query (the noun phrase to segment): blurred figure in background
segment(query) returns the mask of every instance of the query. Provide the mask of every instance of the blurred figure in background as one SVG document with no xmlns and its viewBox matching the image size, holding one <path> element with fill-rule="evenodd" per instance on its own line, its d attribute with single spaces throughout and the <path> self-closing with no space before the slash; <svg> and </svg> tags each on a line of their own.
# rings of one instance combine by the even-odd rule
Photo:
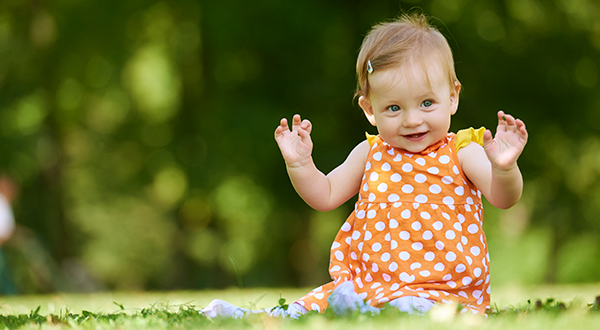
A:
<svg viewBox="0 0 600 330">
<path fill-rule="evenodd" d="M 15 221 L 11 205 L 18 194 L 18 187 L 11 179 L 3 175 L 0 179 L 0 294 L 7 295 L 17 293 L 14 282 L 11 275 L 8 263 L 2 248 L 5 244 L 13 235 L 15 228 Z"/>
</svg>

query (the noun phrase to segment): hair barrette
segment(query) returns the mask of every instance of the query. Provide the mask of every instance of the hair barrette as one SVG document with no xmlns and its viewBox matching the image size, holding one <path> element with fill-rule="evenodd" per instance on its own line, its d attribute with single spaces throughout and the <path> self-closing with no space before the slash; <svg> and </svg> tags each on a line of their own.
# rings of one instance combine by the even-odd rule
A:
<svg viewBox="0 0 600 330">
<path fill-rule="evenodd" d="M 367 71 L 370 75 L 373 71 L 373 68 L 370 60 L 368 60 L 367 63 Z"/>
</svg>

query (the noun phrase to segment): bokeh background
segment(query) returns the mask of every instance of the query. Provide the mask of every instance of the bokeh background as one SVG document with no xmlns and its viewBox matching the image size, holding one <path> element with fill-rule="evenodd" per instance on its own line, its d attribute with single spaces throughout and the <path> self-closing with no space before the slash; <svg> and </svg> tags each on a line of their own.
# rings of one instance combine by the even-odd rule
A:
<svg viewBox="0 0 600 330">
<path fill-rule="evenodd" d="M 297 196 L 290 183 L 272 133 L 281 118 L 299 113 L 313 122 L 314 160 L 325 173 L 341 163 L 367 131 L 374 133 L 353 98 L 355 83 L 354 63 L 362 38 L 373 24 L 415 8 L 425 12 L 448 39 L 455 55 L 457 74 L 463 85 L 459 111 L 453 118 L 452 129 L 494 125 L 499 108 L 525 120 L 531 137 L 519 162 L 525 179 L 524 196 L 517 206 L 505 211 L 485 207 L 485 223 L 492 262 L 493 285 L 600 282 L 600 3 L 594 0 L 411 0 L 404 1 L 314 0 L 197 1 L 189 0 L 1 0 L 0 5 L 0 172 L 16 181 L 21 191 L 13 207 L 19 227 L 10 241 L 2 247 L 19 293 L 40 293 L 58 291 L 199 289 L 235 286 L 317 286 L 327 281 L 328 250 L 334 235 L 352 209 L 354 199 L 333 212 L 314 212 Z"/>
</svg>

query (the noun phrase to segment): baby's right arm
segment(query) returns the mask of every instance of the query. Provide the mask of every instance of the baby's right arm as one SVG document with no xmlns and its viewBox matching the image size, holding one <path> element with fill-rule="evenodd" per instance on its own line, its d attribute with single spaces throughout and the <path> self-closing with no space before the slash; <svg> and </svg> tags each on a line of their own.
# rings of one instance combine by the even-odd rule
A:
<svg viewBox="0 0 600 330">
<path fill-rule="evenodd" d="M 286 118 L 282 119 L 275 132 L 275 138 L 286 163 L 288 174 L 295 189 L 302 199 L 313 208 L 320 211 L 328 211 L 336 208 L 353 196 L 358 192 L 363 174 L 367 155 L 369 150 L 369 145 L 366 140 L 357 145 L 342 164 L 326 175 L 317 169 L 312 158 L 312 141 L 310 137 L 312 126 L 309 120 L 301 121 L 300 115 L 294 115 L 292 122 L 292 130 L 290 131 Z"/>
</svg>

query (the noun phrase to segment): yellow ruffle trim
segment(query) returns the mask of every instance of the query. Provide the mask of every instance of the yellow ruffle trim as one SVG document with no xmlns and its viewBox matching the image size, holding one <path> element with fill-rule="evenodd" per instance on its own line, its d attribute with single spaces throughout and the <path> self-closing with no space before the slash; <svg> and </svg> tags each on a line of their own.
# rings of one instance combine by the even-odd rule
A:
<svg viewBox="0 0 600 330">
<path fill-rule="evenodd" d="M 471 142 L 474 142 L 482 146 L 483 146 L 483 137 L 486 130 L 484 126 L 477 129 L 471 128 L 461 130 L 456 133 L 455 142 L 455 147 L 456 151 L 457 151 L 466 146 Z"/>
</svg>

